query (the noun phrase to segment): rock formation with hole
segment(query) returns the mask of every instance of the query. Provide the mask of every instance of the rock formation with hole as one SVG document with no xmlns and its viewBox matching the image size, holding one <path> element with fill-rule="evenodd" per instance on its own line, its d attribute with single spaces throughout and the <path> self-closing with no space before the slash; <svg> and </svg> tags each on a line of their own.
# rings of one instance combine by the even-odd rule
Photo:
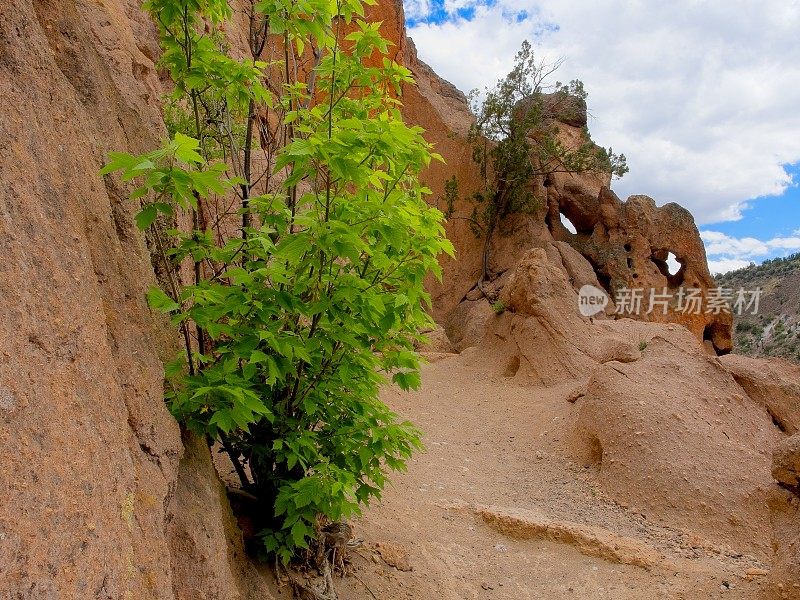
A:
<svg viewBox="0 0 800 600">
<path fill-rule="evenodd" d="M 719 355 L 731 351 L 731 313 L 709 309 L 705 300 L 697 308 L 689 301 L 679 299 L 680 294 L 698 293 L 705 299 L 716 285 L 708 270 L 704 246 L 690 212 L 673 203 L 658 207 L 653 199 L 639 195 L 621 201 L 609 188 L 611 181 L 607 175 L 556 173 L 531 181 L 531 191 L 538 200 L 532 213 L 513 215 L 501 222 L 493 238 L 489 252 L 490 290 L 497 297 L 504 283 L 504 274 L 513 269 L 520 257 L 531 248 L 544 248 L 555 263 L 564 266 L 575 289 L 587 284 L 607 290 L 612 302 L 605 313 L 615 315 L 614 297 L 620 288 L 642 290 L 641 311 L 622 310 L 622 316 L 654 322 L 673 322 L 683 325 Z M 412 47 L 406 58 L 419 83 L 419 89 L 410 89 L 406 110 L 407 117 L 427 129 L 426 138 L 433 142 L 448 164 L 435 166 L 425 175 L 435 201 L 442 205 L 445 181 L 454 175 L 459 183 L 459 194 L 447 231 L 457 250 L 457 259 L 446 263 L 443 283 L 429 282 L 435 299 L 435 316 L 450 326 L 447 333 L 459 339 L 476 340 L 475 333 L 457 331 L 461 327 L 474 328 L 476 324 L 462 316 L 481 312 L 458 306 L 481 298 L 475 286 L 481 274 L 483 245 L 464 218 L 471 210 L 469 198 L 479 187 L 479 175 L 471 157 L 471 147 L 465 136 L 472 119 L 463 96 L 417 59 Z M 561 141 L 570 148 L 587 142 L 585 110 L 567 111 L 556 124 Z M 659 303 L 648 312 L 651 291 L 672 296 L 666 312 Z M 666 260 L 671 252 L 681 267 L 672 275 Z M 562 214 L 576 227 L 572 234 L 561 222 Z"/>
<path fill-rule="evenodd" d="M 646 196 L 631 196 L 624 203 L 608 188 L 602 188 L 595 199 L 567 184 L 553 186 L 549 192 L 548 221 L 555 238 L 570 243 L 592 264 L 603 286 L 611 293 L 621 288 L 644 290 L 639 317 L 647 321 L 674 322 L 683 325 L 699 338 L 710 342 L 717 353 L 729 352 L 731 347 L 731 312 L 716 311 L 705 304 L 689 307 L 689 290 L 697 290 L 705 298 L 715 286 L 707 265 L 704 246 L 691 214 L 679 205 L 672 203 L 658 207 L 653 199 Z M 669 306 L 654 305 L 654 310 L 648 313 L 651 289 L 655 293 L 672 295 Z M 567 231 L 558 218 L 560 213 L 565 215 L 577 226 L 575 235 Z M 666 261 L 671 252 L 681 266 L 672 274 Z M 685 292 L 684 306 L 679 305 L 681 289 Z"/>
</svg>

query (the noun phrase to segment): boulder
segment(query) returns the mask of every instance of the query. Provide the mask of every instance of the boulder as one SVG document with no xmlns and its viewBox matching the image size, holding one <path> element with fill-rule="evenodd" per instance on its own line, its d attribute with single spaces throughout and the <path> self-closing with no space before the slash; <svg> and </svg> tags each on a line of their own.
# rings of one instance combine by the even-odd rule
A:
<svg viewBox="0 0 800 600">
<path fill-rule="evenodd" d="M 424 353 L 454 353 L 453 345 L 448 337 L 444 327 L 437 324 L 436 327 L 429 331 L 423 332 L 427 339 L 425 343 L 419 345 L 418 350 Z"/>
<path fill-rule="evenodd" d="M 796 433 L 800 428 L 800 365 L 779 359 L 758 359 L 737 355 L 728 355 L 720 359 L 724 366 L 752 399 L 762 405 L 781 429 L 790 435 Z"/>
<path fill-rule="evenodd" d="M 772 474 L 773 478 L 781 485 L 800 494 L 800 434 L 796 434 L 781 441 L 775 449 L 773 453 Z"/>
<path fill-rule="evenodd" d="M 499 297 L 505 312 L 495 317 L 482 320 L 479 333 L 480 351 L 476 356 L 475 367 L 514 377 L 528 385 L 556 385 L 569 380 L 585 378 L 598 365 L 611 360 L 626 362 L 637 360 L 641 354 L 639 349 L 640 335 L 634 322 L 627 320 L 616 325 L 610 321 L 600 321 L 580 315 L 578 304 L 578 295 L 569 279 L 565 268 L 552 260 L 546 249 L 534 248 L 524 254 L 515 268 L 507 272 Z M 462 327 L 477 326 L 478 319 L 470 320 L 470 313 L 464 311 L 456 321 Z M 465 305 L 490 307 L 487 301 L 463 302 L 458 309 Z"/>
<path fill-rule="evenodd" d="M 576 461 L 593 468 L 604 491 L 616 500 L 666 526 L 695 532 L 717 548 L 749 548 L 765 561 L 771 557 L 769 512 L 765 509 L 768 494 L 770 461 L 766 450 L 773 447 L 781 435 L 761 406 L 749 399 L 723 367 L 698 346 L 679 348 L 670 338 L 678 331 L 650 338 L 638 361 L 624 363 L 612 360 L 595 369 L 582 393 L 574 400 L 573 431 L 569 444 Z"/>
<path fill-rule="evenodd" d="M 515 112 L 517 116 L 523 115 L 534 109 L 547 117 L 550 120 L 576 128 L 584 128 L 587 124 L 587 107 L 585 99 L 565 92 L 544 93 L 536 99 L 529 97 L 522 100 L 515 106 Z"/>
<path fill-rule="evenodd" d="M 444 326 L 446 335 L 456 352 L 460 352 L 468 347 L 477 345 L 482 339 L 485 334 L 488 323 L 497 317 L 492 307 L 486 299 L 464 300 L 450 314 Z"/>
</svg>

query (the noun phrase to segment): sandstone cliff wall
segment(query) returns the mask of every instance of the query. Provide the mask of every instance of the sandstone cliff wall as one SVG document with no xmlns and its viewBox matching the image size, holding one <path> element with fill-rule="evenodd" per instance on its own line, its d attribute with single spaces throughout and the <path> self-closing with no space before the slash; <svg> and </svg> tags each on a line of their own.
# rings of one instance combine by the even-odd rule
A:
<svg viewBox="0 0 800 600">
<path fill-rule="evenodd" d="M 159 107 L 161 88 L 154 63 L 158 56 L 157 32 L 135 0 L 10 0 L 0 6 L 0 253 L 0 444 L 5 452 L 0 468 L 0 597 L 17 599 L 94 598 L 102 599 L 243 598 L 250 596 L 235 557 L 225 549 L 237 542 L 214 519 L 228 510 L 224 495 L 188 489 L 186 477 L 204 468 L 208 486 L 215 486 L 207 448 L 193 449 L 190 468 L 181 463 L 183 448 L 178 425 L 164 407 L 162 356 L 174 343 L 157 332 L 163 328 L 148 311 L 143 294 L 154 281 L 147 248 L 134 226 L 126 194 L 110 179 L 97 175 L 108 150 L 144 151 L 157 145 L 165 133 Z M 187 552 L 187 538 L 200 539 L 215 552 Z M 197 589 L 218 590 L 212 595 L 184 591 Z M 193 507 L 192 500 L 202 499 L 202 507 Z"/>
</svg>

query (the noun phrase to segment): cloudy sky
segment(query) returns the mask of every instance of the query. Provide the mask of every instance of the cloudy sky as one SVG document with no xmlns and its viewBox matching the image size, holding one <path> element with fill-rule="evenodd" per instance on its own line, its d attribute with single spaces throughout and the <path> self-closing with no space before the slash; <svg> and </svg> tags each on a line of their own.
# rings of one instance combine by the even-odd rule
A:
<svg viewBox="0 0 800 600">
<path fill-rule="evenodd" d="M 404 0 L 408 26 L 422 59 L 463 91 L 486 87 L 507 72 L 523 39 L 531 40 L 542 58 L 552 61 L 564 57 L 558 80 L 582 79 L 589 94 L 590 128 L 595 142 L 626 154 L 631 172 L 611 186 L 622 197 L 638 192 L 652 196 L 659 204 L 676 201 L 693 211 L 706 244 L 712 271 L 719 272 L 800 250 L 800 0 L 674 0 L 670 2 L 618 0 Z"/>
</svg>

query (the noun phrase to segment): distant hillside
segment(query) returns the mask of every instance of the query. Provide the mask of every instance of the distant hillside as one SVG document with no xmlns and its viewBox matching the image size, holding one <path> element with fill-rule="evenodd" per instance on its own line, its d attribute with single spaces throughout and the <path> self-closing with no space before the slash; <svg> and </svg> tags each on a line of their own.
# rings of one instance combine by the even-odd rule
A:
<svg viewBox="0 0 800 600">
<path fill-rule="evenodd" d="M 769 260 L 760 265 L 753 265 L 724 274 L 716 276 L 716 280 L 721 287 L 726 288 L 753 290 L 759 287 L 762 291 L 758 315 L 734 315 L 734 352 L 754 356 L 777 356 L 800 362 L 800 252 L 787 257 Z"/>
</svg>

